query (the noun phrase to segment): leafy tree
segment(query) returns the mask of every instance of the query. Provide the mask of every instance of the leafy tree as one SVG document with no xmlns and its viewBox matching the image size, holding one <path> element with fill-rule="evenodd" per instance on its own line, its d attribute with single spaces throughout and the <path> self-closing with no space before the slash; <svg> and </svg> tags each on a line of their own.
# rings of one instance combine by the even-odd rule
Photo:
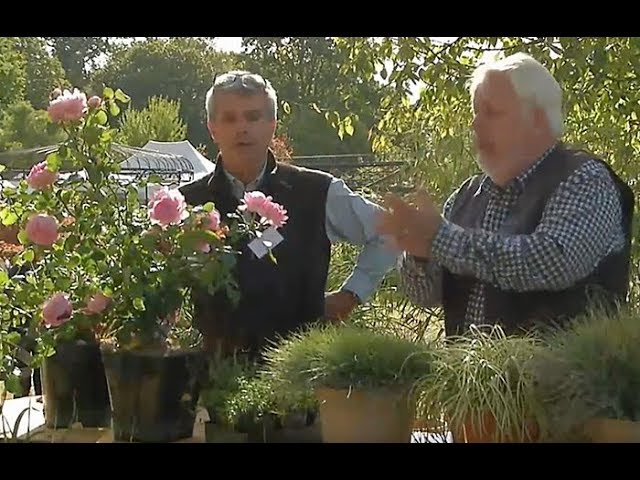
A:
<svg viewBox="0 0 640 480">
<path fill-rule="evenodd" d="M 67 77 L 70 82 L 74 87 L 81 88 L 85 86 L 89 79 L 90 72 L 96 68 L 97 64 L 104 56 L 108 57 L 111 52 L 116 48 L 118 40 L 132 37 L 43 37 L 51 48 L 63 67 Z"/>
<path fill-rule="evenodd" d="M 45 109 L 48 105 L 50 92 L 56 87 L 68 88 L 72 85 L 66 80 L 64 69 L 59 59 L 47 52 L 45 40 L 40 37 L 14 37 L 16 41 L 17 49 L 25 57 L 25 74 L 26 78 L 25 93 L 26 100 L 30 102 L 35 109 Z"/>
<path fill-rule="evenodd" d="M 0 116 L 0 150 L 24 149 L 28 148 L 52 145 L 56 144 L 64 140 L 66 136 L 59 126 L 51 122 L 46 110 L 35 110 L 29 102 L 23 100 L 12 104 L 4 110 Z"/>
<path fill-rule="evenodd" d="M 205 101 L 206 92 L 210 88 L 215 74 L 233 68 L 238 64 L 233 55 L 215 51 L 208 40 L 203 38 L 176 37 L 165 40 L 151 38 L 119 48 L 101 69 L 95 72 L 92 78 L 92 89 L 99 93 L 105 85 L 111 85 L 127 92 L 132 100 L 132 108 L 144 108 L 153 96 L 162 96 L 180 102 L 180 117 L 188 125 L 187 136 L 193 145 L 201 144 L 212 145 L 206 126 Z"/>
<path fill-rule="evenodd" d="M 130 109 L 125 112 L 120 127 L 118 141 L 127 145 L 141 147 L 151 140 L 171 142 L 185 140 L 187 127 L 179 115 L 180 101 L 173 101 L 160 97 L 151 97 L 148 106 L 141 110 Z"/>
<path fill-rule="evenodd" d="M 23 98 L 26 84 L 25 64 L 26 62 L 24 56 L 17 49 L 14 39 L 10 37 L 0 37 L 0 108 L 4 109 L 8 105 Z"/>
<path fill-rule="evenodd" d="M 334 40 L 328 37 L 243 37 L 244 67 L 268 78 L 274 86 L 282 103 L 282 129 L 289 137 L 296 154 L 303 155 L 341 153 L 360 153 L 369 152 L 368 130 L 375 122 L 375 109 L 379 101 L 380 87 L 376 82 L 371 82 L 355 73 L 341 71 L 340 65 L 349 59 L 336 46 Z"/>
</svg>

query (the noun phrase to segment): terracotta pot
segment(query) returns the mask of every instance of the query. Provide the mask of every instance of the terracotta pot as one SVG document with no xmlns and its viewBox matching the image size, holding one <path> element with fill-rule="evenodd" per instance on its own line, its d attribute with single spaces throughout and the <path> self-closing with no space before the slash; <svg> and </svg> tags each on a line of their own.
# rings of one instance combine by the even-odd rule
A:
<svg viewBox="0 0 640 480">
<path fill-rule="evenodd" d="M 341 390 L 326 388 L 320 388 L 316 390 L 316 397 L 320 403 L 320 413 L 319 417 L 323 443 L 410 443 L 414 418 L 414 405 L 408 403 L 407 390 L 402 389 L 392 390 L 385 389 L 373 390 Z"/>
<path fill-rule="evenodd" d="M 640 443 L 640 422 L 613 419 L 599 418 L 595 418 L 585 423 L 583 430 L 584 435 L 589 442 L 598 443 Z"/>
<path fill-rule="evenodd" d="M 454 443 L 534 443 L 538 441 L 540 437 L 540 432 L 537 423 L 532 421 L 527 422 L 525 431 L 519 430 L 508 435 L 499 436 L 498 434 L 495 416 L 490 411 L 483 414 L 480 424 L 474 421 L 470 418 L 463 423 L 459 428 L 452 427 L 451 431 Z"/>
</svg>

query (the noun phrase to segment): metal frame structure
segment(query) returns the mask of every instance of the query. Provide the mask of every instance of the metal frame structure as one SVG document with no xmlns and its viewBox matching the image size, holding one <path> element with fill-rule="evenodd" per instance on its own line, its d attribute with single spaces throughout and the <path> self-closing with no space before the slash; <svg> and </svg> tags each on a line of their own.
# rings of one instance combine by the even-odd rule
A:
<svg viewBox="0 0 640 480">
<path fill-rule="evenodd" d="M 338 154 L 334 155 L 292 156 L 290 162 L 295 165 L 324 171 L 343 179 L 354 189 L 373 189 L 406 190 L 406 187 L 396 186 L 393 180 L 399 176 L 403 169 L 407 166 L 407 162 L 401 161 L 381 161 L 372 154 Z"/>
<path fill-rule="evenodd" d="M 156 175 L 162 180 L 162 184 L 181 184 L 192 181 L 194 177 L 194 167 L 187 158 L 177 155 L 118 144 L 113 144 L 112 153 L 122 157 L 120 175 L 135 182 L 151 175 Z M 5 169 L 2 173 L 3 179 L 12 180 L 23 178 L 28 174 L 33 165 L 45 159 L 48 155 L 57 151 L 60 145 L 53 145 L 28 149 L 0 152 L 0 164 L 4 165 Z M 70 164 L 63 164 L 59 170 L 64 173 L 76 171 Z"/>
</svg>

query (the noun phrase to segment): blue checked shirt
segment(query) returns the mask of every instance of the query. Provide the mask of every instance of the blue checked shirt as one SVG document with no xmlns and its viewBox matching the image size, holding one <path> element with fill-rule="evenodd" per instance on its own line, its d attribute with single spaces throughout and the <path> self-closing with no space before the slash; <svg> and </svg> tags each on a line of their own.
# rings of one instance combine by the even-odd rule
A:
<svg viewBox="0 0 640 480">
<path fill-rule="evenodd" d="M 478 279 L 471 293 L 466 312 L 466 324 L 482 323 L 484 318 L 484 288 L 485 282 L 504 290 L 527 291 L 562 290 L 572 285 L 589 274 L 604 256 L 625 246 L 621 208 L 617 189 L 606 168 L 595 161 L 587 162 L 561 184 L 547 204 L 540 223 L 532 235 L 507 235 L 495 234 L 524 188 L 527 179 L 551 150 L 504 189 L 499 188 L 488 177 L 484 177 L 479 187 L 491 191 L 481 230 L 464 229 L 447 220 L 454 202 L 457 191 L 446 201 L 443 210 L 444 221 L 433 242 L 431 260 L 424 261 L 405 254 L 400 261 L 401 280 L 406 294 L 416 303 L 429 308 L 441 304 L 442 292 L 442 266 L 453 273 L 469 275 Z"/>
<path fill-rule="evenodd" d="M 362 303 L 368 301 L 375 291 L 386 274 L 396 266 L 399 255 L 387 246 L 383 238 L 376 233 L 375 227 L 378 214 L 383 210 L 376 204 L 353 192 L 341 179 L 333 178 L 328 191 L 326 203 L 326 219 L 325 226 L 330 243 L 346 242 L 362 247 L 354 269 L 344 282 L 341 288 L 355 294 Z M 239 199 L 243 198 L 245 192 L 255 190 L 265 172 L 266 163 L 257 179 L 246 186 L 240 181 L 225 171 L 227 177 L 231 183 L 234 195 Z"/>
</svg>

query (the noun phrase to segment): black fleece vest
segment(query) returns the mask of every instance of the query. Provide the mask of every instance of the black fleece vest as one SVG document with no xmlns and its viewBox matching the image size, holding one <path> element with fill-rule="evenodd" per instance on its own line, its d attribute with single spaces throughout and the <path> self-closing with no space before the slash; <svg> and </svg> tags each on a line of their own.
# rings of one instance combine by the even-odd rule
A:
<svg viewBox="0 0 640 480">
<path fill-rule="evenodd" d="M 257 188 L 266 195 L 270 195 L 288 211 L 288 222 L 278 231 L 285 239 L 272 250 L 278 264 L 265 257 L 258 259 L 244 244 L 236 266 L 235 275 L 240 287 L 240 302 L 233 308 L 224 293 L 213 296 L 199 291 L 195 296 L 195 323 L 203 334 L 207 349 L 221 348 L 226 351 L 238 349 L 255 354 L 271 339 L 284 335 L 308 323 L 318 320 L 324 314 L 324 298 L 330 258 L 331 247 L 325 230 L 326 200 L 331 177 L 325 173 L 278 163 L 270 152 L 264 179 Z M 227 213 L 235 211 L 239 203 L 232 193 L 231 186 L 222 169 L 222 160 L 219 156 L 216 170 L 208 176 L 181 188 L 188 204 L 197 205 L 213 202 L 224 219 Z"/>
<path fill-rule="evenodd" d="M 634 206 L 633 192 L 613 171 L 605 162 L 595 159 L 606 166 L 618 187 L 623 216 L 623 227 L 627 241 L 623 249 L 604 258 L 588 277 L 563 291 L 539 291 L 527 292 L 505 291 L 485 282 L 485 324 L 500 324 L 507 333 L 515 334 L 544 325 L 562 326 L 564 322 L 584 313 L 594 301 L 605 307 L 615 306 L 616 302 L 623 302 L 627 296 L 629 277 L 631 229 Z M 586 161 L 595 158 L 586 153 L 559 146 L 537 168 L 499 230 L 503 234 L 531 234 L 540 222 L 544 208 L 558 186 Z M 447 335 L 464 333 L 464 318 L 470 294 L 476 279 L 467 276 L 455 275 L 445 269 L 443 281 L 443 303 L 445 315 L 445 328 Z M 455 201 L 450 218 L 452 222 L 466 228 L 481 228 L 490 193 L 486 190 L 479 193 L 478 189 L 483 176 L 475 176 L 468 180 L 461 190 Z"/>
</svg>

